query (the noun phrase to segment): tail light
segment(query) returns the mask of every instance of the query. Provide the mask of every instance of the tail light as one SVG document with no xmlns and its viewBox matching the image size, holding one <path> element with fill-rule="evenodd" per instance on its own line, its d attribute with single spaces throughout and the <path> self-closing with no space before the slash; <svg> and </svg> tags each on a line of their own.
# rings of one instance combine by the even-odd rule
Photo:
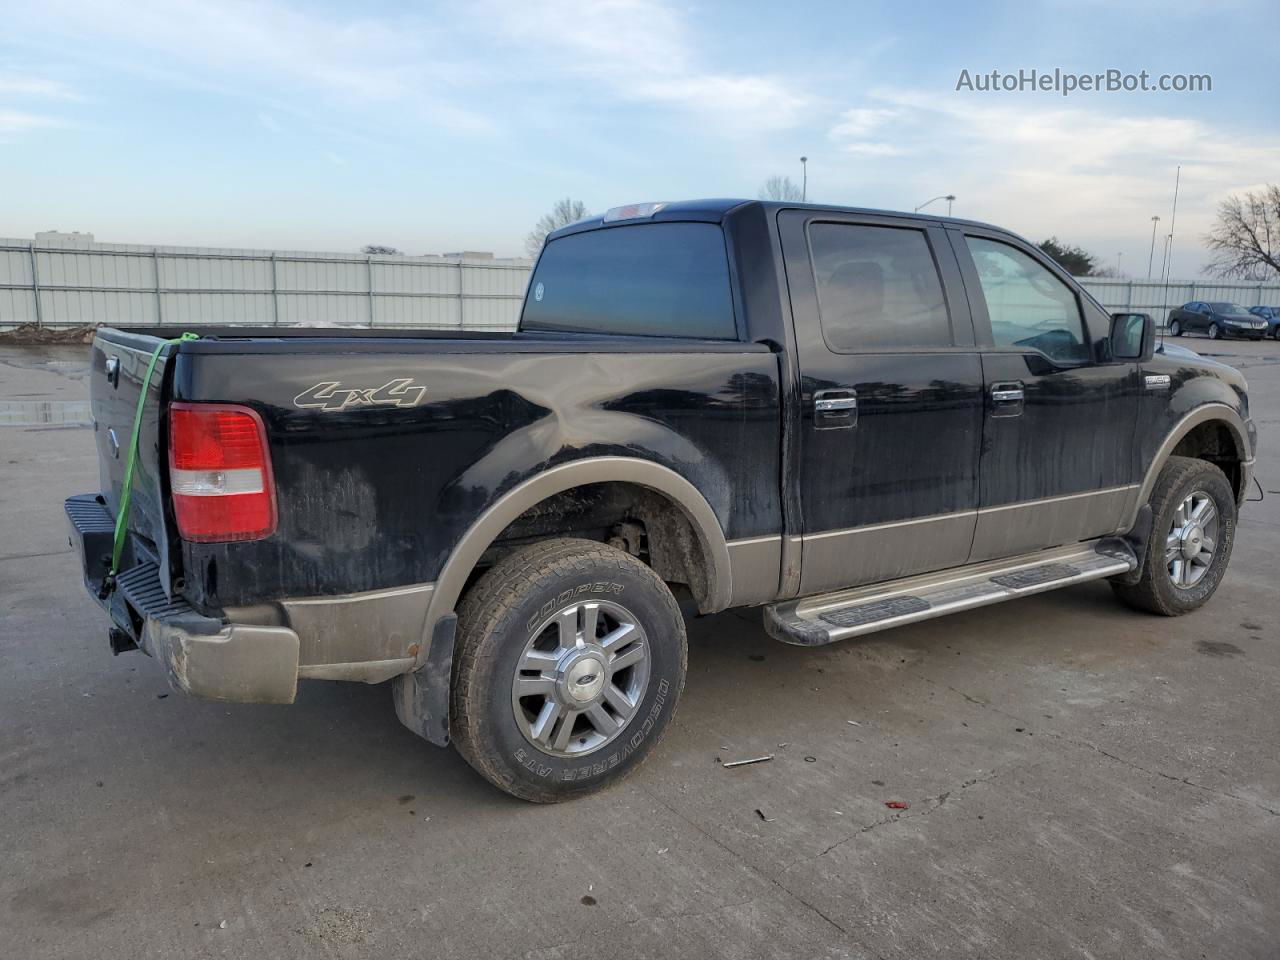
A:
<svg viewBox="0 0 1280 960">
<path fill-rule="evenodd" d="M 170 482 L 179 534 L 185 540 L 199 542 L 245 541 L 265 538 L 277 528 L 274 487 L 264 425 L 259 415 L 250 408 L 236 405 L 175 403 L 170 406 Z"/>
</svg>

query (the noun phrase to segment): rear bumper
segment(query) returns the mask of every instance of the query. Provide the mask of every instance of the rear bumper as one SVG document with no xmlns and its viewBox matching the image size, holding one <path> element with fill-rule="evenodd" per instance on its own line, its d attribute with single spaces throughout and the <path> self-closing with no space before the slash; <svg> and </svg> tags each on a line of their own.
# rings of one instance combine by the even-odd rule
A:
<svg viewBox="0 0 1280 960">
<path fill-rule="evenodd" d="M 227 701 L 262 703 L 292 703 L 295 697 L 298 673 L 299 641 L 297 634 L 289 628 L 236 624 L 228 624 L 214 635 L 194 634 L 180 627 L 156 618 L 149 618 L 144 622 L 140 646 L 165 665 L 171 684 L 179 690 L 202 698 Z"/>
<path fill-rule="evenodd" d="M 117 587 L 106 599 L 99 596 L 101 583 L 109 565 L 114 525 L 110 513 L 97 495 L 90 494 L 69 498 L 64 505 L 70 525 L 70 543 L 80 556 L 86 589 L 110 616 L 114 626 L 139 647 L 165 665 L 172 687 L 195 696 L 214 700 L 266 703 L 291 703 L 295 698 L 299 667 L 300 645 L 298 634 L 289 627 L 235 623 L 204 616 L 180 598 L 170 598 L 163 589 L 155 559 L 131 554 L 132 565 L 117 578 Z"/>
</svg>

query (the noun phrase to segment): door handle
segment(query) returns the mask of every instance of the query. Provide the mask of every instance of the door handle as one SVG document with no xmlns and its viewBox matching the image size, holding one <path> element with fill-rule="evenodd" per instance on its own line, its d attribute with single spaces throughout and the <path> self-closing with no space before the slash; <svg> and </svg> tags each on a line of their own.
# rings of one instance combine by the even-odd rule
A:
<svg viewBox="0 0 1280 960">
<path fill-rule="evenodd" d="M 1025 393 L 1023 384 L 1019 381 L 994 383 L 990 391 L 991 404 L 993 417 L 1013 417 L 1021 415 L 1024 409 Z"/>
<path fill-rule="evenodd" d="M 850 428 L 857 424 L 857 398 L 854 390 L 843 388 L 817 391 L 814 395 L 815 426 L 820 429 Z"/>
</svg>

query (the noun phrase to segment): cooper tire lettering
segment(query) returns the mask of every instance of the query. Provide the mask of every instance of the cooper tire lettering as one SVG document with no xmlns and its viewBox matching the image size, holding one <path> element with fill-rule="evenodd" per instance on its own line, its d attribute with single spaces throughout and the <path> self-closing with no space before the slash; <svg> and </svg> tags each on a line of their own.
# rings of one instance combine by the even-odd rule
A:
<svg viewBox="0 0 1280 960">
<path fill-rule="evenodd" d="M 547 601 L 534 613 L 526 620 L 525 630 L 532 630 L 540 620 L 546 619 L 558 606 L 562 606 L 575 596 L 580 596 L 586 593 L 595 593 L 621 595 L 625 589 L 625 585 L 619 583 L 599 582 L 590 582 L 581 584 L 575 588 L 570 588 L 563 591 L 555 598 Z"/>
</svg>

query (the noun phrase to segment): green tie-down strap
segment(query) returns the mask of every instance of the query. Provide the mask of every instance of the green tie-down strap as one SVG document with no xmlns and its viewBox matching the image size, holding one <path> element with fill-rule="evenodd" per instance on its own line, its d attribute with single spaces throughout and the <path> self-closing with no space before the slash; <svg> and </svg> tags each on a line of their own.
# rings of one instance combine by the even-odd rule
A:
<svg viewBox="0 0 1280 960">
<path fill-rule="evenodd" d="M 111 564 L 99 595 L 105 599 L 114 589 L 127 532 L 132 495 L 132 488 L 143 414 L 148 395 L 150 382 L 161 352 L 168 346 L 199 339 L 198 335 L 187 332 L 176 338 L 161 341 L 152 353 L 142 382 L 127 452 L 125 474 L 115 524 Z"/>
</svg>

